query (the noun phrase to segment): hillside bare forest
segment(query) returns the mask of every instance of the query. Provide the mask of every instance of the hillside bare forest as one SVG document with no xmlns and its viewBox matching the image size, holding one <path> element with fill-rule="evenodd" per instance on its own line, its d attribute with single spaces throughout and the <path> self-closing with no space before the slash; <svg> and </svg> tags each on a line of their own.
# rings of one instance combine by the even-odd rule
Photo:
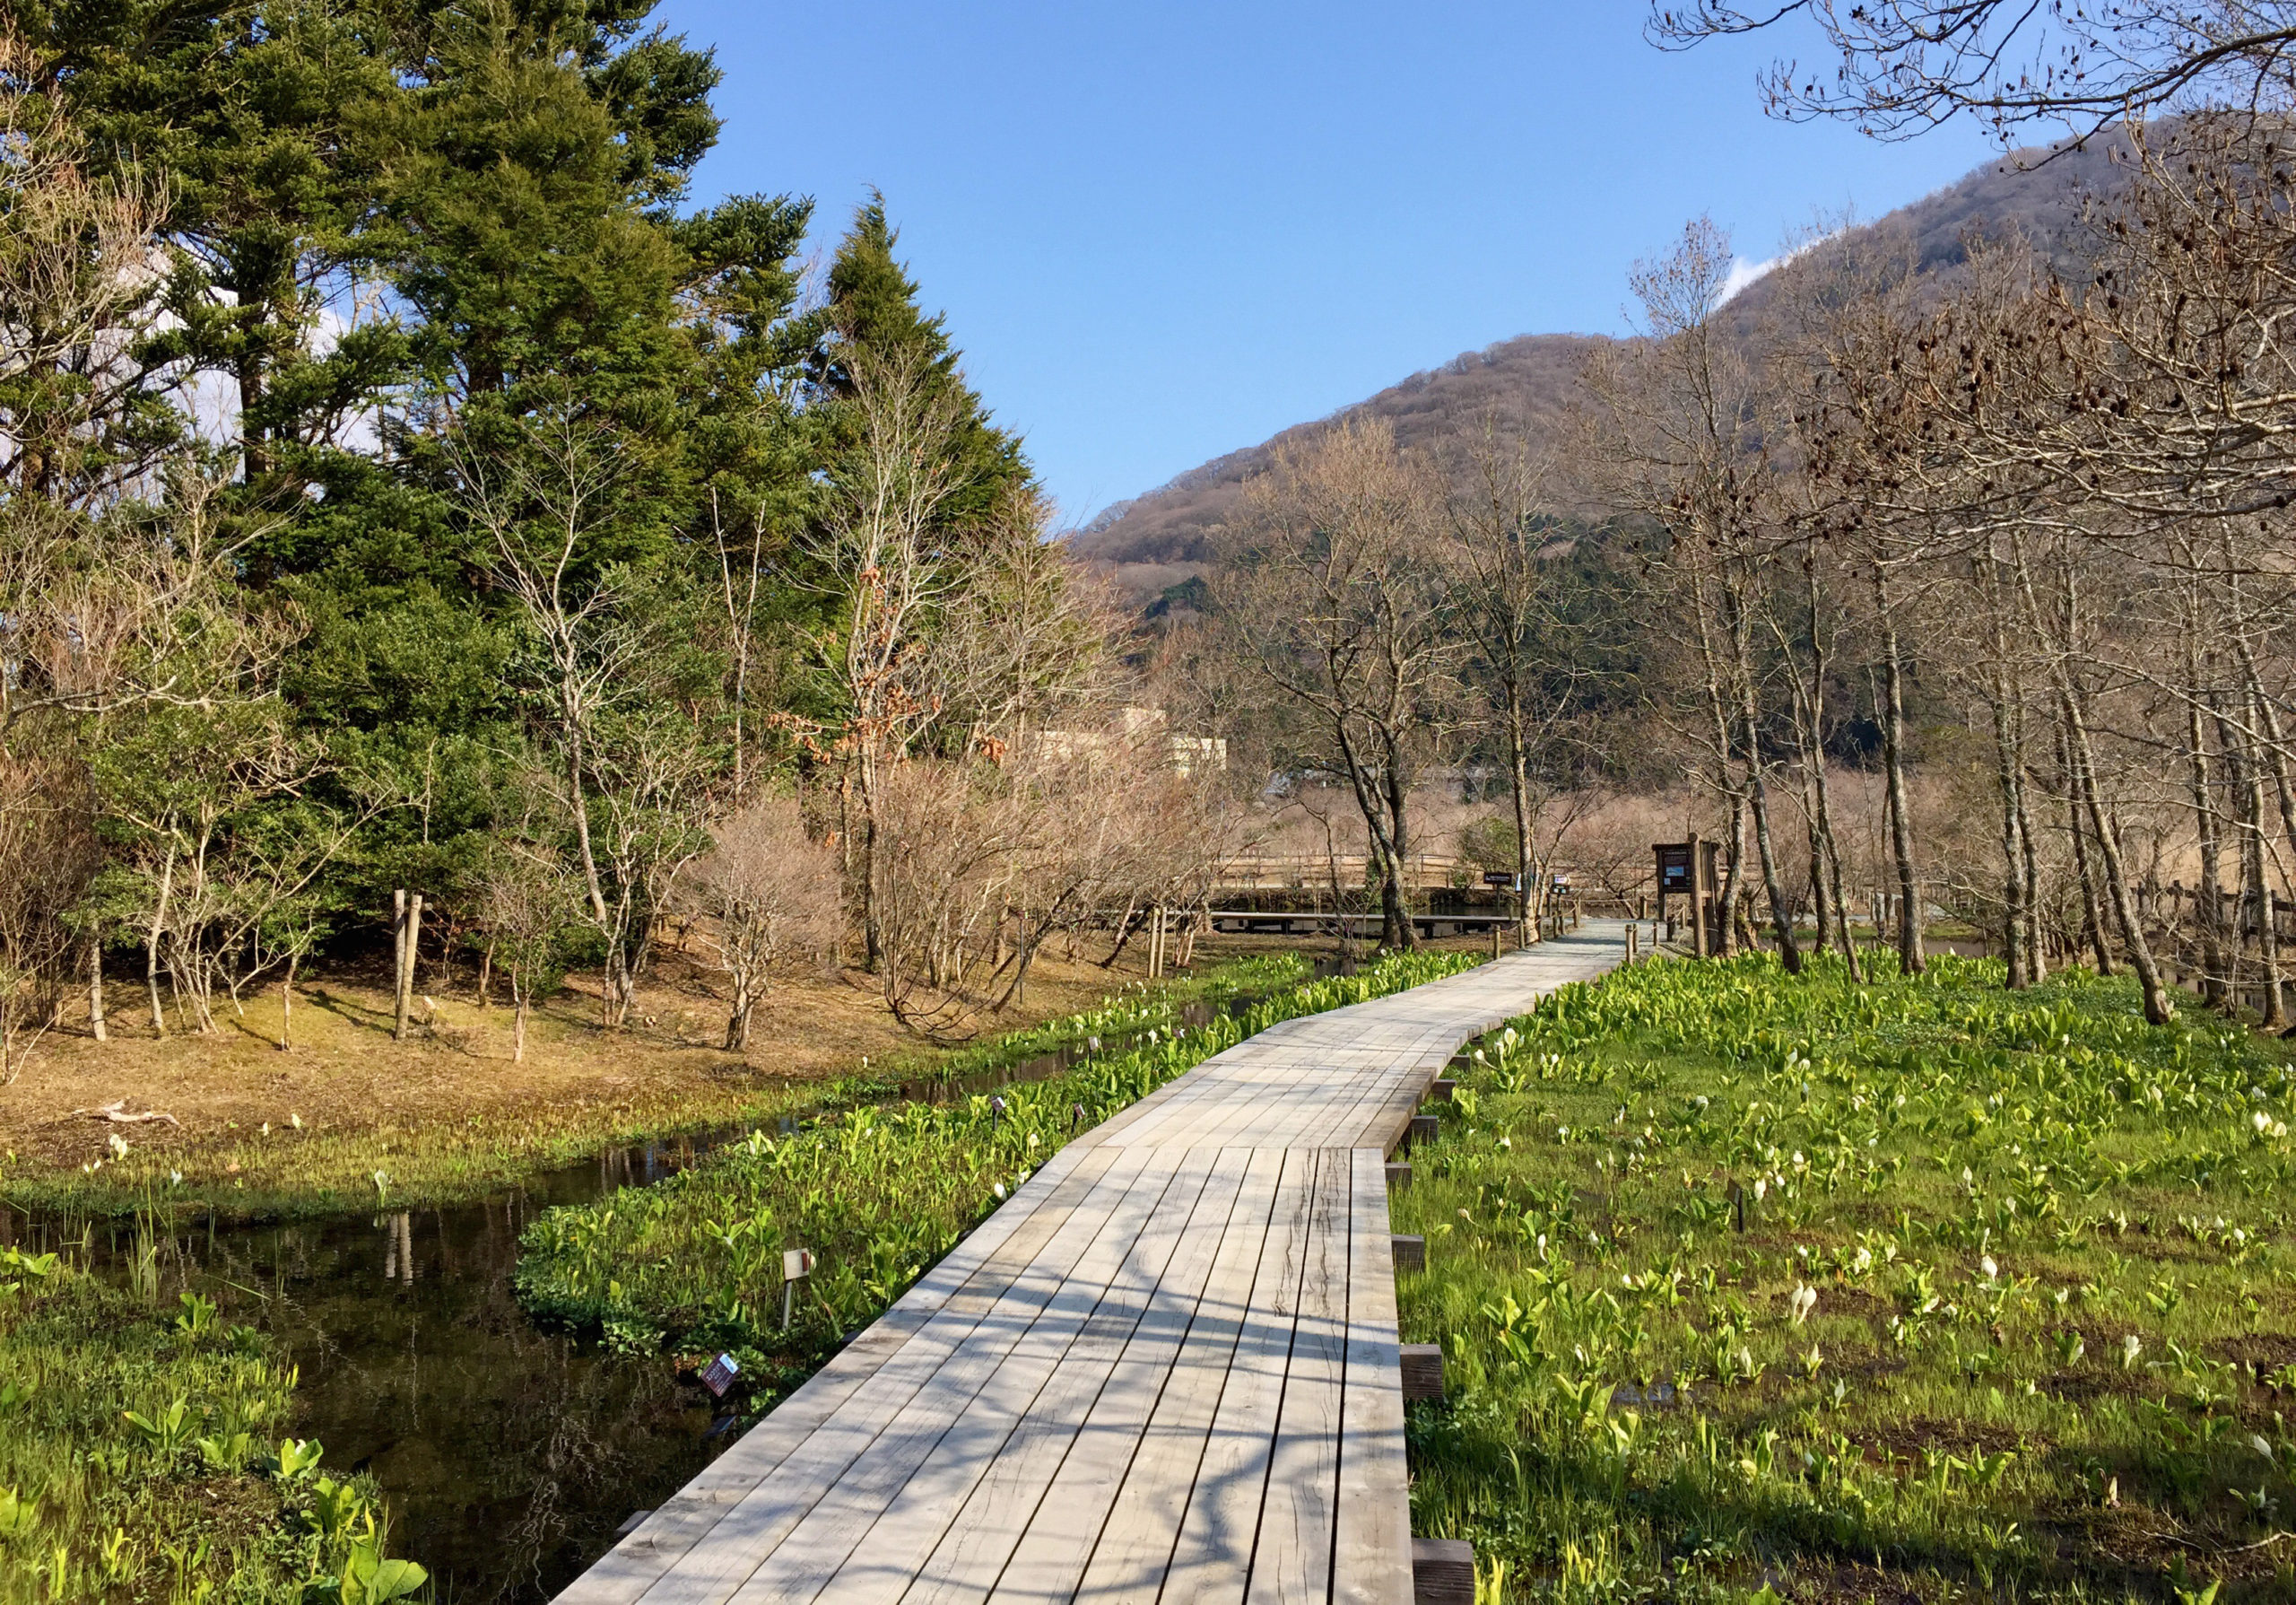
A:
<svg viewBox="0 0 2296 1605">
<path fill-rule="evenodd" d="M 1072 537 L 1078 556 L 1144 598 L 1160 655 L 1227 676 L 1202 694 L 1266 772 L 1328 780 L 1355 843 L 1395 864 L 1443 809 L 1485 797 L 1496 816 L 1442 833 L 1543 892 L 1557 867 L 1631 902 L 1650 889 L 1648 842 L 1694 825 L 1725 844 L 1719 914 L 1729 946 L 1839 946 L 1855 967 L 1850 927 L 1887 928 L 1905 969 L 1921 967 L 1925 922 L 1950 921 L 2007 956 L 2013 986 L 2074 959 L 2135 973 L 2158 1019 L 2183 985 L 2280 1026 L 2296 826 L 2278 388 L 2289 129 L 2275 113 L 2179 105 L 2160 118 L 2096 125 L 2073 142 L 2029 147 L 1901 214 L 1825 235 L 1732 296 L 1733 243 L 1702 219 L 1630 276 L 1638 331 L 1626 340 L 1541 336 L 1497 346 L 1190 474 Z"/>
<path fill-rule="evenodd" d="M 1556 441 L 1568 408 L 1584 398 L 1579 381 L 1588 361 L 1612 340 L 1601 335 L 1533 334 L 1505 340 L 1411 377 L 1323 421 L 1306 423 L 1181 474 L 1166 484 L 1107 508 L 1067 536 L 1074 552 L 1128 598 L 1149 602 L 1200 573 L 1215 559 L 1215 529 L 1232 513 L 1245 481 L 1266 469 L 1274 454 L 1347 418 L 1386 422 L 1405 449 L 1439 453 L 1446 443 L 1489 427 L 1544 445 Z M 1949 282 L 1965 269 L 1971 240 L 2022 238 L 2070 267 L 2081 257 L 2083 209 L 2090 199 L 2118 189 L 2129 153 L 2125 141 L 2108 135 L 2074 150 L 2025 149 L 1987 165 L 1924 200 L 1874 220 L 1812 218 L 1819 251 L 1844 247 L 1835 235 L 1885 239 L 1925 276 Z M 1732 298 L 1725 315 L 1733 331 L 1752 338 L 1778 292 L 1779 279 L 1766 275 Z M 1600 517 L 1600 502 L 1586 499 L 1574 509 L 1581 516 Z"/>
</svg>

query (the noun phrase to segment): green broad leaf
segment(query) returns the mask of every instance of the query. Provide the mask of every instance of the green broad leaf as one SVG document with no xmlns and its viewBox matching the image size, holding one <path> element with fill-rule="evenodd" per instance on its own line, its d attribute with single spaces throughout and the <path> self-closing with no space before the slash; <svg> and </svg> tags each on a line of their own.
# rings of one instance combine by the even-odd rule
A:
<svg viewBox="0 0 2296 1605">
<path fill-rule="evenodd" d="M 378 1562 L 366 1584 L 366 1598 L 370 1605 L 378 1605 L 413 1594 L 427 1583 L 427 1572 L 420 1564 L 407 1559 L 385 1559 Z"/>
</svg>

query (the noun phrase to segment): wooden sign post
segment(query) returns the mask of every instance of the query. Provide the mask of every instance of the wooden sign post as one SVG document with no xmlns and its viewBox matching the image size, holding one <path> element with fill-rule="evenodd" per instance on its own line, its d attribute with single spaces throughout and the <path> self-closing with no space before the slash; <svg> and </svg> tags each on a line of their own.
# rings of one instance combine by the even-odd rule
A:
<svg viewBox="0 0 2296 1605">
<path fill-rule="evenodd" d="M 1717 911 L 1712 904 L 1719 881 L 1717 870 L 1717 845 L 1692 833 L 1685 842 L 1654 844 L 1657 877 L 1657 918 L 1666 920 L 1669 895 L 1680 894 L 1688 901 L 1693 954 L 1701 958 L 1711 955 L 1718 946 Z"/>
</svg>

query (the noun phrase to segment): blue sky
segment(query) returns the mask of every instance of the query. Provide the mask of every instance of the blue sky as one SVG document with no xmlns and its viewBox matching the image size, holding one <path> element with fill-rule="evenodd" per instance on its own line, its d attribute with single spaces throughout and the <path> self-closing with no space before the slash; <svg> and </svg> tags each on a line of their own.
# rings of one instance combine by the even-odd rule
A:
<svg viewBox="0 0 2296 1605">
<path fill-rule="evenodd" d="M 813 195 L 826 244 L 872 184 L 882 188 L 927 307 L 945 310 L 970 375 L 1002 423 L 1019 429 L 1066 517 L 1077 520 L 1206 459 L 1335 409 L 1462 352 L 1527 332 L 1620 330 L 1630 263 L 1662 249 L 1690 215 L 1709 212 L 1751 262 L 1822 212 L 1875 216 L 1950 182 L 1989 156 L 1979 130 L 1951 128 L 1905 144 L 1880 145 L 1839 126 L 1784 126 L 1763 118 L 1752 78 L 1771 56 L 1810 44 L 1802 31 L 1664 55 L 1641 40 L 1641 0 L 1514 0 L 1513 4 L 944 4 L 882 0 L 798 7 L 671 0 L 660 18 L 719 53 L 725 135 L 700 172 L 697 199 L 746 190 Z"/>
</svg>

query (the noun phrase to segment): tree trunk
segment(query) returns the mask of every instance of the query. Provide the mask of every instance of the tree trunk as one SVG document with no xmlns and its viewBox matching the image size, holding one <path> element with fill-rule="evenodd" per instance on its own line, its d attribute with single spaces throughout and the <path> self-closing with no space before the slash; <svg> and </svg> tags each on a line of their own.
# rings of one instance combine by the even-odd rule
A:
<svg viewBox="0 0 2296 1605">
<path fill-rule="evenodd" d="M 2090 850 L 2090 833 L 2083 821 L 2088 800 L 2074 765 L 2061 706 L 2055 733 L 2059 766 L 2066 803 L 2068 836 L 2082 897 L 2083 926 L 2082 939 L 2091 946 L 2099 975 L 2108 977 L 2118 973 L 2104 921 L 2104 902 L 2100 893 Z"/>
<path fill-rule="evenodd" d="M 1841 857 L 1832 821 L 1828 782 L 1821 762 L 1816 788 L 1821 836 L 1827 864 L 1839 944 L 1854 982 L 1863 985 L 1866 980 L 1862 960 L 1854 938 L 1841 865 Z"/>
<path fill-rule="evenodd" d="M 2186 583 L 2179 623 L 2187 697 L 2186 729 L 2187 781 L 2197 837 L 2198 932 L 2202 963 L 2202 998 L 2212 1007 L 2222 1006 L 2231 975 L 2221 935 L 2221 840 L 2219 814 L 2200 700 L 2204 676 L 2202 654 L 2203 609 L 2196 579 Z M 2216 721 L 2222 747 L 2237 789 L 2239 760 L 2220 711 Z M 2181 553 L 2189 569 L 2193 554 L 2188 545 Z"/>
<path fill-rule="evenodd" d="M 2048 977 L 2050 956 L 2043 925 L 2040 875 L 2035 827 L 2031 807 L 2031 773 L 2020 761 L 2016 813 L 2019 846 L 2024 861 L 2024 879 L 2027 894 L 2027 924 L 2026 945 L 2031 979 L 2036 985 Z M 2018 743 L 2020 752 L 2024 748 L 2022 699 L 2017 720 L 2021 733 Z"/>
<path fill-rule="evenodd" d="M 1391 754 L 1382 781 L 1387 815 L 1387 873 L 1382 890 L 1383 946 L 1391 951 L 1408 951 L 1417 948 L 1416 927 L 1410 917 L 1403 878 L 1407 853 L 1408 782 L 1401 765 Z"/>
<path fill-rule="evenodd" d="M 423 898 L 421 893 L 403 890 L 394 892 L 394 908 L 396 915 L 395 1040 L 404 1042 L 409 1037 L 413 999 L 416 976 Z"/>
<path fill-rule="evenodd" d="M 587 814 L 586 790 L 583 784 L 584 744 L 578 729 L 569 741 L 567 755 L 568 800 L 574 823 L 586 892 L 594 921 L 604 945 L 603 1001 L 604 1024 L 610 1031 L 620 1025 L 624 1004 L 621 981 L 627 957 L 623 950 L 627 933 L 614 921 L 604 894 L 603 879 L 596 860 Z M 570 712 L 566 720 L 570 729 L 575 723 Z"/>
<path fill-rule="evenodd" d="M 2027 877 L 2029 862 L 2022 842 L 2022 763 L 2017 746 L 2008 679 L 2003 663 L 2005 645 L 1997 628 L 1990 645 L 1995 659 L 1990 676 L 1994 751 L 2004 856 L 2004 949 L 2007 987 L 2021 990 L 2034 983 L 2027 916 L 2032 891 Z"/>
<path fill-rule="evenodd" d="M 1100 964 L 1105 970 L 1113 968 L 1127 945 L 1135 927 L 1135 917 L 1138 907 L 1136 900 L 1128 903 L 1119 924 L 1110 954 Z"/>
<path fill-rule="evenodd" d="M 2248 942 L 2240 923 L 2251 916 L 2256 921 L 2257 977 L 2262 993 L 2259 1010 L 2263 1025 L 2275 1028 L 2283 1025 L 2283 1001 L 2278 966 L 2275 896 L 2268 876 L 2266 851 L 2266 802 L 2263 768 L 2247 734 L 2220 714 L 2216 721 L 2226 755 L 2229 781 L 2239 799 L 2239 855 L 2243 888 L 2232 940 L 2236 954 L 2245 959 Z M 2245 709 L 2253 725 L 2256 709 L 2251 703 Z"/>
<path fill-rule="evenodd" d="M 104 1007 L 103 943 L 100 935 L 90 938 L 88 947 L 88 963 L 90 977 L 89 997 L 91 1034 L 96 1042 L 104 1042 L 109 1040 Z"/>
<path fill-rule="evenodd" d="M 1796 906 L 1782 883 L 1770 828 L 1756 685 L 1746 637 L 1752 625 L 1745 614 L 1745 603 L 1736 585 L 1726 575 L 1724 589 L 1726 624 L 1729 631 L 1736 673 L 1737 720 L 1747 767 L 1746 789 L 1761 868 L 1781 961 L 1788 974 L 1798 974 L 1803 967 L 1794 924 Z"/>
<path fill-rule="evenodd" d="M 283 1010 L 282 1031 L 279 1045 L 280 1051 L 291 1051 L 292 1047 L 291 1025 L 292 989 L 300 955 L 291 953 L 283 982 Z"/>
<path fill-rule="evenodd" d="M 1730 802 L 1730 865 L 1718 895 L 1716 921 L 1720 956 L 1729 957 L 1736 949 L 1736 913 L 1743 886 L 1744 860 L 1745 790 L 1737 785 L 1732 771 L 1732 755 L 1735 749 L 1721 660 L 1713 641 L 1714 631 L 1704 575 L 1693 569 L 1692 599 L 1709 717 L 1713 728 L 1714 750 L 1719 771 L 1716 784 Z M 1705 912 L 1700 907 L 1694 917 L 1702 920 Z M 1693 865 L 1693 884 L 1698 880 L 1697 867 Z"/>
<path fill-rule="evenodd" d="M 406 1034 L 407 1016 L 405 973 L 407 892 L 403 888 L 394 889 L 392 923 L 393 945 L 393 964 L 394 1040 L 404 1041 Z"/>
<path fill-rule="evenodd" d="M 2023 836 L 2025 814 L 2022 794 L 2022 759 L 2017 707 L 2020 701 L 2009 667 L 2010 647 L 1997 553 L 1988 552 L 1977 564 L 1976 575 L 1984 603 L 1989 664 L 1987 674 L 2004 860 L 2004 953 L 2008 989 L 2025 990 L 2037 981 L 2031 918 L 2036 888 L 2031 875 L 2031 858 Z"/>
<path fill-rule="evenodd" d="M 859 863 L 857 884 L 860 894 L 865 965 L 873 973 L 881 967 L 885 953 L 879 912 L 881 902 L 875 882 L 879 831 L 877 814 L 879 800 L 874 756 L 865 747 L 856 763 L 855 774 L 859 783 L 861 807 L 858 838 Z"/>
<path fill-rule="evenodd" d="M 1518 841 L 1517 862 L 1518 946 L 1537 939 L 1530 932 L 1530 899 L 1535 856 L 1527 796 L 1527 761 L 1522 732 L 1523 708 L 1520 685 L 1510 678 L 1505 688 L 1509 755 L 1509 781 Z"/>
<path fill-rule="evenodd" d="M 1802 800 L 1805 814 L 1805 842 L 1808 868 L 1807 876 L 1813 901 L 1813 951 L 1822 953 L 1834 943 L 1834 919 L 1831 893 L 1827 881 L 1825 847 L 1819 824 L 1815 787 L 1805 772 Z"/>
<path fill-rule="evenodd" d="M 2093 781 L 2093 754 L 2086 724 L 2069 690 L 2064 693 L 2068 740 L 2072 747 L 2077 780 L 2084 795 L 2114 917 L 2139 980 L 2148 1021 L 2155 1025 L 2166 1024 L 2174 1015 L 2148 940 L 2134 905 L 2125 870 L 2115 820 L 2100 804 Z"/>
<path fill-rule="evenodd" d="M 146 938 L 146 980 L 152 1021 L 156 1038 L 165 1038 L 166 1033 L 163 1006 L 160 990 L 161 945 L 172 890 L 175 851 L 171 842 L 164 865 L 161 885 Z"/>
<path fill-rule="evenodd" d="M 1900 896 L 1898 945 L 1902 973 L 1919 974 L 1926 967 L 1918 877 L 1915 862 L 1906 777 L 1901 649 L 1879 565 L 1874 571 L 1877 607 L 1883 624 L 1884 686 L 1883 754 L 1888 799 L 1887 812 L 1892 854 Z"/>
<path fill-rule="evenodd" d="M 751 978 L 744 973 L 737 971 L 734 977 L 735 992 L 724 1044 L 726 1051 L 745 1051 L 750 1042 L 754 1000 Z"/>
<path fill-rule="evenodd" d="M 1780 959 L 1788 974 L 1798 974 L 1802 969 L 1802 958 L 1794 925 L 1794 906 L 1782 884 L 1775 857 L 1767 813 L 1767 790 L 1758 761 L 1750 771 L 1751 807 L 1765 891 L 1770 903 L 1772 929 L 1779 944 Z M 1748 734 L 1750 744 L 1753 737 L 1750 728 Z"/>
<path fill-rule="evenodd" d="M 1811 668 L 1805 704 L 1807 726 L 1804 745 L 1809 772 L 1808 791 L 1812 891 L 1817 922 L 1815 946 L 1821 952 L 1837 938 L 1854 981 L 1862 982 L 1861 964 L 1848 930 L 1848 909 L 1843 895 L 1838 849 L 1832 827 L 1825 760 L 1827 650 L 1816 575 L 1816 554 L 1813 547 L 1805 550 L 1804 566 Z"/>
<path fill-rule="evenodd" d="M 1719 957 L 1731 957 L 1739 951 L 1746 855 L 1744 851 L 1746 801 L 1743 791 L 1732 793 L 1729 828 L 1729 867 L 1716 897 L 1713 930 L 1709 946 Z M 1705 917 L 1702 906 L 1697 917 Z"/>
</svg>

